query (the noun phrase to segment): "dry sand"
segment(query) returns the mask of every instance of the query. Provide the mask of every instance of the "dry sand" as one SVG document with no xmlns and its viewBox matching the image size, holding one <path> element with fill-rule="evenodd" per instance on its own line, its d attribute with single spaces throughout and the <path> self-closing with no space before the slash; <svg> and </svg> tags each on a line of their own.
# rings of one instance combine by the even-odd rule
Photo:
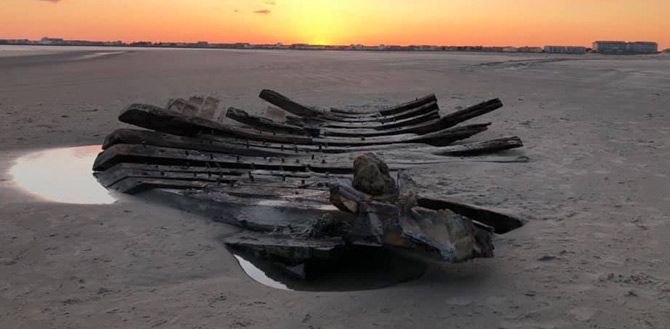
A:
<svg viewBox="0 0 670 329">
<path fill-rule="evenodd" d="M 625 57 L 423 53 L 73 49 L 48 53 L 33 52 L 0 58 L 0 328 L 453 328 L 670 328 L 670 134 L 670 55 Z M 17 156 L 42 148 L 99 144 L 107 133 L 121 126 L 115 116 L 130 102 L 165 103 L 169 97 L 208 93 L 222 98 L 225 104 L 256 111 L 266 106 L 256 95 L 263 88 L 273 88 L 306 103 L 333 106 L 352 104 L 392 104 L 435 91 L 444 113 L 492 97 L 500 97 L 507 106 L 478 120 L 496 122 L 490 131 L 476 139 L 518 134 L 526 143 L 525 154 L 532 159 L 528 164 L 453 164 L 416 171 L 423 188 L 484 205 L 508 208 L 529 219 L 528 226 L 495 239 L 497 257 L 456 265 L 434 266 L 418 280 L 379 290 L 335 293 L 310 293 L 275 290 L 256 283 L 241 271 L 233 258 L 215 238 L 232 229 L 186 213 L 124 197 L 113 205 L 73 205 L 45 202 L 17 189 L 7 170 Z"/>
</svg>

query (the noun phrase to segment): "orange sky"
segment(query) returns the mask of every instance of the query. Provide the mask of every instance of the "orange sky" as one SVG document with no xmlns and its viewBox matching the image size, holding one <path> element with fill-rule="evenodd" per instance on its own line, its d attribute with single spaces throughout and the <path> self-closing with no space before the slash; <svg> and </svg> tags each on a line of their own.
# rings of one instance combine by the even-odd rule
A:
<svg viewBox="0 0 670 329">
<path fill-rule="evenodd" d="M 359 43 L 373 45 L 382 44 L 499 45 L 582 45 L 589 46 L 592 41 L 605 39 L 657 41 L 662 48 L 670 47 L 670 0 L 313 0 L 59 0 L 0 0 L 0 38 L 22 38 L 37 39 L 46 36 L 70 39 L 144 41 L 191 41 L 206 40 L 211 42 L 292 43 L 348 44 Z"/>
</svg>

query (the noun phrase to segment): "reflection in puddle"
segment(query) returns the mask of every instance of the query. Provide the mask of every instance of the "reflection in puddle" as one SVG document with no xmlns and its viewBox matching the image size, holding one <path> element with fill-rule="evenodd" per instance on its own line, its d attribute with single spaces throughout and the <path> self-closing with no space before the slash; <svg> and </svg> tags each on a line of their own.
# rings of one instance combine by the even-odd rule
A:
<svg viewBox="0 0 670 329">
<path fill-rule="evenodd" d="M 234 255 L 238 262 L 241 268 L 243 269 L 245 273 L 258 282 L 270 287 L 283 290 L 290 290 L 287 286 L 270 278 L 261 270 L 245 259 L 238 255 Z"/>
<path fill-rule="evenodd" d="M 16 164 L 9 170 L 15 183 L 24 189 L 49 201 L 78 204 L 112 204 L 115 200 L 105 188 L 99 184 L 92 174 L 92 165 L 97 155 L 102 150 L 99 145 L 53 149 L 31 153 L 16 160 Z"/>
<path fill-rule="evenodd" d="M 241 250 L 231 250 L 238 261 L 243 271 L 250 277 L 261 284 L 274 288 L 284 290 L 309 291 L 349 291 L 377 289 L 419 278 L 425 273 L 427 266 L 424 262 L 403 256 L 393 251 L 380 248 L 352 248 L 335 257 L 328 259 L 317 259 L 298 266 L 290 267 L 258 257 Z"/>
</svg>

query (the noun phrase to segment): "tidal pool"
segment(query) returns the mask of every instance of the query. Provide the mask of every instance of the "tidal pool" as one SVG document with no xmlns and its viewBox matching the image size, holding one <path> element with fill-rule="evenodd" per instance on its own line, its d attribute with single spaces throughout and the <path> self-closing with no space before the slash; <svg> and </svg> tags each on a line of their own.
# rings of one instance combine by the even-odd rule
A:
<svg viewBox="0 0 670 329">
<path fill-rule="evenodd" d="M 116 201 L 109 191 L 99 184 L 93 175 L 92 166 L 97 154 L 102 150 L 100 145 L 49 149 L 30 153 L 15 160 L 15 164 L 11 167 L 10 172 L 14 182 L 23 190 L 45 201 L 75 204 L 110 204 Z"/>
</svg>

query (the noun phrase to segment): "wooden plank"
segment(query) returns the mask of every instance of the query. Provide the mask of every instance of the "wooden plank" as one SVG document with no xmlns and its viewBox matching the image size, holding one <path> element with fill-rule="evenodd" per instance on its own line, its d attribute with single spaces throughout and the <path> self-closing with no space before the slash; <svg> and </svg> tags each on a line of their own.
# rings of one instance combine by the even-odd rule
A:
<svg viewBox="0 0 670 329">
<path fill-rule="evenodd" d="M 264 140 L 287 143 L 312 144 L 311 137 L 304 136 L 269 133 L 222 124 L 217 122 L 197 117 L 191 117 L 175 112 L 166 110 L 156 106 L 144 104 L 131 104 L 119 117 L 120 121 L 141 127 L 171 134 L 185 136 L 193 136 L 202 131 L 210 131 L 219 135 L 238 138 L 256 140 Z"/>
<path fill-rule="evenodd" d="M 120 115 L 119 119 L 123 122 L 132 124 L 142 127 L 172 134 L 191 136 L 204 132 L 214 135 L 218 135 L 270 142 L 326 145 L 357 146 L 400 143 L 426 143 L 438 146 L 443 146 L 458 140 L 467 138 L 486 130 L 489 124 L 482 124 L 459 127 L 434 132 L 419 136 L 410 134 L 365 138 L 314 138 L 303 136 L 284 134 L 268 133 L 226 125 L 196 117 L 188 117 L 175 112 L 169 112 L 161 108 L 149 105 L 133 104 Z"/>
<path fill-rule="evenodd" d="M 93 167 L 94 171 L 103 171 L 119 163 L 143 163 L 163 165 L 182 165 L 206 167 L 216 167 L 253 170 L 257 169 L 268 170 L 309 172 L 314 172 L 334 174 L 352 174 L 352 164 L 356 154 L 349 154 L 345 157 L 325 155 L 305 158 L 248 157 L 210 152 L 205 152 L 144 145 L 117 144 L 106 149 L 96 157 Z M 447 163 L 475 161 L 488 162 L 515 162 L 522 161 L 517 157 L 506 158 L 502 157 L 469 159 L 453 158 L 425 155 L 418 153 L 391 153 L 383 155 L 392 170 L 408 169 L 419 166 Z"/>
<path fill-rule="evenodd" d="M 369 117 L 365 116 L 361 117 L 341 115 L 334 113 L 319 110 L 302 105 L 275 91 L 265 89 L 261 91 L 259 97 L 280 108 L 290 113 L 306 118 L 320 119 L 319 120 L 345 123 L 371 123 L 369 122 L 383 123 L 392 122 L 404 119 L 411 118 L 428 113 L 436 109 L 438 110 L 436 100 L 428 103 L 393 114 Z M 429 104 L 433 104 L 430 106 L 424 106 Z"/>
<path fill-rule="evenodd" d="M 259 95 L 260 98 L 272 104 L 281 109 L 298 116 L 308 118 L 320 118 L 324 116 L 323 112 L 297 103 L 275 91 L 264 89 Z"/>
<path fill-rule="evenodd" d="M 373 137 L 414 133 L 425 133 L 440 130 L 442 125 L 439 120 L 434 120 L 406 126 L 404 124 L 396 128 L 381 129 L 361 128 L 324 128 L 313 126 L 297 126 L 275 122 L 262 117 L 249 114 L 242 110 L 234 108 L 230 108 L 227 113 L 227 117 L 239 122 L 264 131 L 280 133 L 296 133 L 302 135 L 319 136 L 323 137 L 327 136 L 348 137 Z"/>
<path fill-rule="evenodd" d="M 443 156 L 472 156 L 495 153 L 500 151 L 522 147 L 524 143 L 517 137 L 508 137 L 486 141 L 438 147 L 422 144 L 403 144 L 377 145 L 353 147 L 305 145 L 297 145 L 274 143 L 266 143 L 219 137 L 201 138 L 184 137 L 144 130 L 124 129 L 118 129 L 106 137 L 103 146 L 103 150 L 117 144 L 129 144 L 148 145 L 164 147 L 241 155 L 245 156 L 278 157 L 312 157 L 322 153 L 326 154 L 349 153 L 360 153 L 374 151 L 404 151 L 418 152 Z"/>
<path fill-rule="evenodd" d="M 395 122 L 400 120 L 412 118 L 435 111 L 439 111 L 439 107 L 437 106 L 437 102 L 431 102 L 404 112 L 393 115 L 386 115 L 374 117 L 349 117 L 327 116 L 322 119 L 325 121 L 355 123 L 384 123 Z"/>
<path fill-rule="evenodd" d="M 437 97 L 433 94 L 431 94 L 411 101 L 387 108 L 380 109 L 376 109 L 372 111 L 364 112 L 354 110 L 350 110 L 340 109 L 331 108 L 331 112 L 342 114 L 357 115 L 365 114 L 366 115 L 376 115 L 385 116 L 397 114 L 413 109 L 432 102 L 437 102 Z"/>
<path fill-rule="evenodd" d="M 262 117 L 251 115 L 244 111 L 230 106 L 226 112 L 226 117 L 261 130 L 270 132 L 292 134 L 317 136 L 319 133 L 317 129 L 313 129 L 285 124 L 276 122 Z"/>
<path fill-rule="evenodd" d="M 119 163 L 103 171 L 95 173 L 98 180 L 103 186 L 108 187 L 125 178 L 130 177 L 164 179 L 178 179 L 228 184 L 232 182 L 240 184 L 249 183 L 271 182 L 287 184 L 298 187 L 303 186 L 320 186 L 325 187 L 331 179 L 346 177 L 341 175 L 329 175 L 318 173 L 296 172 L 272 170 L 253 170 L 235 169 L 213 166 L 208 167 L 190 166 L 178 166 L 132 163 Z"/>
<path fill-rule="evenodd" d="M 200 138 L 175 135 L 145 130 L 127 129 L 118 129 L 107 136 L 104 141 L 102 147 L 104 149 L 117 144 L 131 144 L 148 145 L 205 151 L 251 156 L 290 156 L 295 155 L 290 144 L 280 144 L 287 146 L 283 152 L 280 147 L 275 148 L 265 147 L 264 143 L 254 142 L 247 143 L 243 140 L 237 139 L 223 139 L 219 140 L 210 138 Z M 318 151 L 318 146 L 312 148 Z"/>
<path fill-rule="evenodd" d="M 287 116 L 287 123 L 294 125 L 309 127 L 337 128 L 344 129 L 359 129 L 363 128 L 380 130 L 389 129 L 418 124 L 424 122 L 431 121 L 439 118 L 439 112 L 436 107 L 434 110 L 415 117 L 384 123 L 379 122 L 359 123 L 355 122 L 351 123 L 336 122 L 332 122 L 313 120 L 306 120 L 302 118 Z"/>
<path fill-rule="evenodd" d="M 123 193 L 130 194 L 137 194 L 149 190 L 158 188 L 171 189 L 193 189 L 191 188 L 201 189 L 207 187 L 211 183 L 199 181 L 180 180 L 158 179 L 140 178 L 134 177 L 128 177 L 110 186 L 109 189 Z"/>
</svg>

